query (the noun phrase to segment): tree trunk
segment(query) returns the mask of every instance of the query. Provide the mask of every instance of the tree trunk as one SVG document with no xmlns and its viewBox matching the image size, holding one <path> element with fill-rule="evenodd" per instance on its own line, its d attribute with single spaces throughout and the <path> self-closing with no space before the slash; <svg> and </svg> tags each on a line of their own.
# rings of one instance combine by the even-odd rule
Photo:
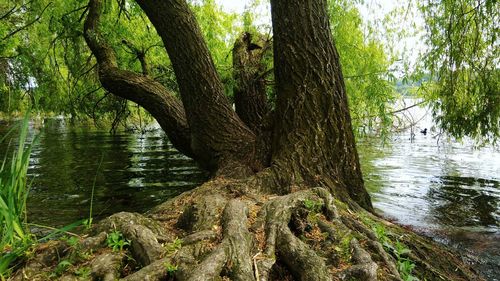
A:
<svg viewBox="0 0 500 281">
<path fill-rule="evenodd" d="M 22 268 L 15 273 L 14 280 L 43 278 L 64 259 L 79 258 L 71 261 L 75 269 L 90 265 L 93 280 L 203 280 L 326 280 L 410 280 L 413 276 L 423 280 L 483 280 L 447 249 L 373 215 L 369 197 L 364 188 L 352 131 L 339 61 L 330 33 L 325 0 L 272 0 L 275 66 L 278 96 L 273 134 L 271 166 L 252 176 L 242 179 L 215 177 L 201 186 L 168 201 L 150 211 L 147 218 L 138 214 L 120 213 L 107 218 L 94 227 L 94 236 L 82 239 L 76 248 L 63 241 L 40 246 Z M 219 92 L 218 80 L 207 52 L 203 44 L 192 15 L 185 2 L 140 0 L 141 6 L 145 9 L 165 41 L 178 76 L 183 85 L 183 99 L 187 112 L 195 154 L 214 160 L 217 168 L 237 168 L 254 160 L 241 158 L 255 142 L 255 136 L 228 107 L 227 100 Z M 131 244 L 126 250 L 133 259 L 124 259 L 124 253 L 113 253 L 104 249 L 106 237 L 118 229 Z M 97 33 L 87 32 L 88 41 L 100 64 L 111 53 L 90 36 Z M 229 123 L 218 129 L 212 121 L 197 119 L 210 117 Z M 212 108 L 220 97 L 222 110 L 211 112 Z M 90 250 L 97 255 L 86 257 L 77 254 Z M 233 159 L 228 165 L 221 167 L 220 159 Z M 194 125 L 198 120 L 214 131 Z M 73 276 L 67 272 L 60 279 L 67 280 Z M 192 73 L 186 62 L 191 57 Z M 230 152 L 235 152 L 234 159 L 225 155 Z M 93 31 L 96 27 L 86 26 L 86 31 Z M 208 144 L 195 144 L 206 139 Z M 237 135 L 228 135 L 233 129 Z"/>
<path fill-rule="evenodd" d="M 236 112 L 241 119 L 255 134 L 257 138 L 256 144 L 256 157 L 264 168 L 270 165 L 271 151 L 271 123 L 272 125 L 270 106 L 268 102 L 266 88 L 266 75 L 270 72 L 264 62 L 264 56 L 270 52 L 270 42 L 260 36 L 252 40 L 252 35 L 246 31 L 236 40 L 233 50 L 233 75 L 235 84 L 233 89 Z"/>
<path fill-rule="evenodd" d="M 193 13 L 189 8 L 185 0 L 136 0 L 155 27 L 162 39 L 173 66 L 191 130 L 191 146 L 194 152 L 213 170 L 228 172 L 225 168 L 230 162 L 232 166 L 245 166 L 255 169 L 255 135 L 237 116 L 224 93 L 224 89 Z"/>
<path fill-rule="evenodd" d="M 300 185 L 311 186 L 322 185 L 328 187 L 339 196 L 343 197 L 346 193 L 357 203 L 368 210 L 372 209 L 370 198 L 364 186 L 349 113 L 344 82 L 337 52 L 333 43 L 327 12 L 326 0 L 303 0 L 283 1 L 271 0 L 274 41 L 274 57 L 277 88 L 276 120 L 274 128 L 272 165 L 276 166 L 283 185 Z"/>
<path fill-rule="evenodd" d="M 237 40 L 234 45 L 233 52 L 233 74 L 235 82 L 234 91 L 235 108 L 238 115 L 246 125 L 258 135 L 264 130 L 265 120 L 270 111 L 270 107 L 268 103 L 266 91 L 265 74 L 267 70 L 265 65 L 262 60 L 265 53 L 269 47 L 268 41 L 262 40 L 258 40 L 252 41 L 252 35 L 245 31 Z"/>
</svg>

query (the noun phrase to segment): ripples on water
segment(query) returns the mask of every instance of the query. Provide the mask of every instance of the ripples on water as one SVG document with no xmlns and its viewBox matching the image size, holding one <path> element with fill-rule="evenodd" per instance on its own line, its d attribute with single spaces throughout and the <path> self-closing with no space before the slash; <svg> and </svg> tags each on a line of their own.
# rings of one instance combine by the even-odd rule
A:
<svg viewBox="0 0 500 281">
<path fill-rule="evenodd" d="M 384 146 L 380 139 L 364 139 L 359 141 L 358 146 L 366 185 L 372 197 L 374 206 L 380 213 L 387 217 L 456 248 L 463 252 L 469 251 L 480 256 L 479 269 L 487 275 L 488 280 L 499 280 L 500 272 L 500 154 L 499 149 L 489 146 L 474 150 L 472 143 L 466 141 L 462 143 L 455 141 L 438 141 L 433 131 L 427 134 L 416 133 L 413 139 L 410 131 L 390 138 Z M 431 128 L 432 122 L 425 119 L 415 131 L 425 128 Z"/>
<path fill-rule="evenodd" d="M 48 119 L 40 130 L 39 139 L 32 152 L 28 174 L 33 181 L 28 202 L 29 220 L 39 224 L 61 226 L 89 216 L 91 191 L 95 178 L 95 187 L 93 211 L 96 219 L 124 210 L 142 212 L 164 201 L 198 185 L 206 178 L 206 174 L 200 170 L 192 160 L 178 153 L 171 145 L 160 129 L 143 135 L 129 132 L 124 132 L 113 135 L 104 130 L 97 130 L 91 127 L 67 125 L 64 120 Z M 0 148 L 0 156 L 4 155 L 6 148 L 4 144 Z M 6 126 L 0 126 L 0 136 L 6 132 Z M 97 169 L 102 158 L 100 170 Z"/>
<path fill-rule="evenodd" d="M 384 146 L 380 140 L 369 139 L 361 140 L 358 145 L 366 184 L 373 198 L 375 207 L 386 216 L 457 248 L 470 250 L 485 257 L 482 271 L 489 275 L 489 280 L 498 280 L 500 259 L 500 152 L 491 147 L 475 150 L 470 145 L 453 142 L 437 142 L 430 131 L 428 135 L 417 134 L 412 141 L 408 132 L 394 137 Z M 33 181 L 28 202 L 29 218 L 32 222 L 55 226 L 60 226 L 88 217 L 92 185 L 97 172 L 94 205 L 94 213 L 97 219 L 122 210 L 142 212 L 165 200 L 197 186 L 208 177 L 192 160 L 178 153 L 170 144 L 160 129 L 143 135 L 129 132 L 112 135 L 105 131 L 82 126 L 69 126 L 64 120 L 50 119 L 40 128 L 40 142 L 34 147 L 30 163 L 29 174 Z M 0 144 L 0 155 L 2 159 L 6 149 L 5 144 Z M 0 136 L 6 132 L 6 126 L 0 124 Z M 103 161 L 99 172 L 98 167 L 102 157 Z M 423 123 L 428 129 L 433 125 Z"/>
</svg>

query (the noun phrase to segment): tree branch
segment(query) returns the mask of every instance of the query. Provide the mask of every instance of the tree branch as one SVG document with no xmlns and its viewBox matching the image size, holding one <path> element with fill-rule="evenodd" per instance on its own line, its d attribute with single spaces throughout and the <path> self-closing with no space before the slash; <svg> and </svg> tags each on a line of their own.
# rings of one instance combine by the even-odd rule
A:
<svg viewBox="0 0 500 281">
<path fill-rule="evenodd" d="M 13 7 L 4 14 L 1 17 L 0 15 L 0 20 L 4 20 L 3 19 L 8 17 L 17 9 L 17 5 L 14 5 Z"/>
<path fill-rule="evenodd" d="M 2 40 L 6 40 L 7 38 L 11 37 L 17 33 L 27 28 L 40 20 L 42 16 L 45 11 L 52 3 L 53 2 L 49 2 L 43 9 L 40 14 L 40 15 L 35 18 L 34 20 L 15 30 L 6 35 Z"/>
<path fill-rule="evenodd" d="M 137 0 L 137 2 L 146 13 L 162 39 L 174 69 L 188 120 L 191 129 L 193 149 L 207 161 L 213 170 L 217 170 L 228 158 L 251 167 L 254 160 L 255 135 L 240 119 L 234 111 L 224 92 L 224 88 L 194 15 L 185 0 Z"/>
<path fill-rule="evenodd" d="M 108 44 L 106 40 L 99 31 L 99 23 L 102 10 L 102 0 L 90 0 L 89 5 L 89 11 L 84 24 L 84 36 L 87 44 L 96 58 L 99 68 L 99 78 L 103 87 L 110 92 L 118 96 L 134 102 L 145 108 L 158 122 L 167 135 L 174 146 L 181 152 L 188 156 L 196 158 L 191 148 L 190 129 L 187 123 L 183 106 L 163 85 L 143 75 L 124 70 L 118 68 L 114 50 Z"/>
<path fill-rule="evenodd" d="M 0 15 L 0 20 L 4 20 L 3 19 L 8 17 L 12 14 L 15 13 L 20 10 L 24 8 L 33 2 L 33 0 L 31 0 L 18 7 L 16 6 L 18 5 L 14 5 L 14 7 L 13 7 L 3 15 L 1 17 Z"/>
</svg>

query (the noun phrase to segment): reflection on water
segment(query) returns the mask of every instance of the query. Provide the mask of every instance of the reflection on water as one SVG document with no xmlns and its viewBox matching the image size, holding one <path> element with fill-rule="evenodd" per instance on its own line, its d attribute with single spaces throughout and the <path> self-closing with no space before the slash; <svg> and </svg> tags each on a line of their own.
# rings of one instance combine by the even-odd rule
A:
<svg viewBox="0 0 500 281">
<path fill-rule="evenodd" d="M 432 206 L 432 212 L 437 220 L 443 224 L 461 227 L 474 226 L 479 226 L 490 227 L 494 229 L 500 227 L 500 204 L 499 197 L 500 192 L 499 187 L 500 185 L 498 181 L 468 177 L 446 176 L 439 176 L 431 180 L 431 184 L 427 195 Z"/>
<path fill-rule="evenodd" d="M 500 152 L 492 146 L 474 150 L 470 143 L 460 143 L 456 141 L 443 141 L 437 142 L 432 133 L 426 135 L 418 133 L 412 138 L 411 132 L 406 132 L 392 138 L 387 144 L 383 145 L 379 139 L 366 139 L 359 141 L 358 146 L 366 185 L 371 194 L 375 208 L 382 214 L 402 224 L 410 226 L 418 231 L 463 251 L 468 251 L 480 256 L 479 269 L 487 275 L 488 280 L 499 280 L 500 268 Z M 431 128 L 432 124 L 425 124 L 421 126 Z"/>
<path fill-rule="evenodd" d="M 469 145 L 456 142 L 436 142 L 431 129 L 427 135 L 417 134 L 413 139 L 410 132 L 393 137 L 386 145 L 382 145 L 380 140 L 368 139 L 360 141 L 358 145 L 366 184 L 373 198 L 375 207 L 384 215 L 459 249 L 465 249 L 478 254 L 489 280 L 495 280 L 500 274 L 500 187 L 500 152 L 491 147 L 475 150 Z M 88 216 L 92 186 L 95 178 L 94 213 L 100 217 L 124 210 L 141 212 L 202 182 L 208 176 L 197 168 L 193 161 L 176 152 L 160 130 L 145 134 L 123 133 L 111 135 L 106 131 L 98 130 L 83 126 L 70 126 L 62 120 L 46 120 L 40 131 L 40 141 L 34 148 L 30 164 L 29 175 L 34 178 L 28 203 L 29 219 L 34 222 L 54 226 L 64 225 Z M 4 142 L 0 147 L 0 157 L 5 156 L 6 146 Z M 6 126 L 0 124 L 0 136 L 6 132 Z M 431 124 L 424 124 L 425 128 L 431 128 Z"/>
<path fill-rule="evenodd" d="M 70 126 L 63 120 L 49 119 L 40 130 L 40 137 L 32 152 L 28 174 L 33 180 L 28 201 L 29 220 L 36 223 L 54 226 L 61 226 L 88 217 L 92 187 L 95 179 L 95 190 L 93 207 L 94 217 L 99 218 L 122 210 L 143 212 L 161 202 L 196 186 L 206 178 L 205 173 L 200 170 L 191 159 L 179 154 L 160 130 L 144 134 L 122 133 L 112 135 L 105 131 L 83 126 Z M 0 155 L 2 159 L 7 147 L 3 142 L 0 146 Z M 6 126 L 0 126 L 0 136 L 6 132 Z"/>
</svg>

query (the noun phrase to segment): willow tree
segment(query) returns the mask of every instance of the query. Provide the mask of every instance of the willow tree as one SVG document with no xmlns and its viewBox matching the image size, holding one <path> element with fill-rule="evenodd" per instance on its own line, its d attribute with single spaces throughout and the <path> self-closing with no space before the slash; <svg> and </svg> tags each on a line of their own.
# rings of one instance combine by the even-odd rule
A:
<svg viewBox="0 0 500 281">
<path fill-rule="evenodd" d="M 458 1 L 424 1 L 420 8 L 423 13 L 426 23 L 426 32 L 425 36 L 429 49 L 422 60 L 426 69 L 430 70 L 435 81 L 431 81 L 434 87 L 426 97 L 431 101 L 434 108 L 434 116 L 440 127 L 454 136 L 459 137 L 469 136 L 483 141 L 496 142 L 500 136 L 500 78 L 499 63 L 500 51 L 498 39 L 500 24 L 500 2 L 493 0 L 478 1 L 466 0 Z"/>
<path fill-rule="evenodd" d="M 137 214 L 120 213 L 102 221 L 96 228 L 98 235 L 83 241 L 83 248 L 100 245 L 108 232 L 118 229 L 131 241 L 130 251 L 142 269 L 129 273 L 125 280 L 163 280 L 173 274 L 177 280 L 281 280 L 292 276 L 298 280 L 358 279 L 363 280 L 398 280 L 411 278 L 411 271 L 398 271 L 401 255 L 392 251 L 390 237 L 418 250 L 409 255 L 408 260 L 417 265 L 414 275 L 432 280 L 445 276 L 455 280 L 474 278 L 473 273 L 452 254 L 430 242 L 373 216 L 370 198 L 364 186 L 350 118 L 342 71 L 330 29 L 326 0 L 272 0 L 273 48 L 277 98 L 274 107 L 257 107 L 261 118 L 246 118 L 250 107 L 264 99 L 265 87 L 258 87 L 260 75 L 249 75 L 253 71 L 235 71 L 239 94 L 235 96 L 238 107 L 235 111 L 229 101 L 195 17 L 185 0 L 137 0 L 162 39 L 176 75 L 180 93 L 180 100 L 159 83 L 147 76 L 147 72 L 137 73 L 120 69 L 115 53 L 99 29 L 103 0 L 90 0 L 83 34 L 98 64 L 100 82 L 109 92 L 137 103 L 150 112 L 157 120 L 176 148 L 213 173 L 210 181 L 153 209 L 147 218 Z M 92 267 L 94 277 L 113 281 L 125 272 L 119 270 L 124 261 L 122 254 L 105 252 L 96 257 Z M 235 65 L 258 58 L 263 46 L 257 46 L 246 34 L 237 44 L 234 51 L 239 60 Z M 373 232 L 372 227 L 387 229 L 383 237 Z M 428 258 L 442 261 L 430 265 Z"/>
</svg>

